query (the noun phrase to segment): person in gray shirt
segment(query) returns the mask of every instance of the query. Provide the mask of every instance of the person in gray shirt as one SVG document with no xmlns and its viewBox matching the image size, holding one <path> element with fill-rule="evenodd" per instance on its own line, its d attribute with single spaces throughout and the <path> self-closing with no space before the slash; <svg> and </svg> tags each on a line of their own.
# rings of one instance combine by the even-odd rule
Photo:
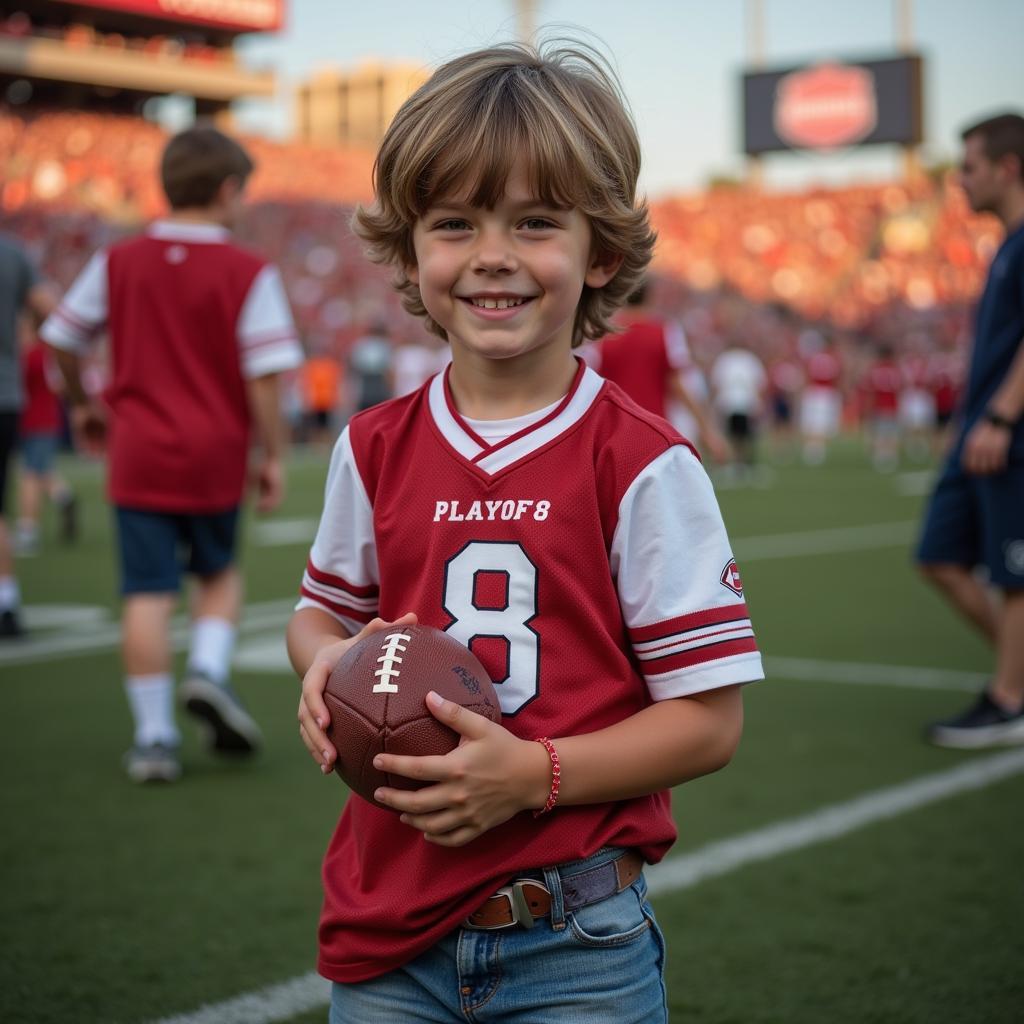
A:
<svg viewBox="0 0 1024 1024">
<path fill-rule="evenodd" d="M 52 290 L 42 282 L 21 244 L 9 236 L 0 235 L 0 639 L 20 637 L 24 632 L 20 617 L 20 593 L 14 570 L 10 533 L 7 520 L 7 478 L 11 455 L 17 440 L 18 415 L 23 400 L 18 340 L 20 317 L 27 310 L 39 323 L 51 312 L 56 303 Z"/>
</svg>

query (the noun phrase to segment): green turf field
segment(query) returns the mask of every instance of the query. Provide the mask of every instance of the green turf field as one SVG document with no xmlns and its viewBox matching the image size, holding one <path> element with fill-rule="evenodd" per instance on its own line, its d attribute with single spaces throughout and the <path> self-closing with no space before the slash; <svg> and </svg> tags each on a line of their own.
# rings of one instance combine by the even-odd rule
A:
<svg viewBox="0 0 1024 1024">
<path fill-rule="evenodd" d="M 747 727 L 739 755 L 724 773 L 683 787 L 674 798 L 681 836 L 672 856 L 710 863 L 711 876 L 659 889 L 653 899 L 670 947 L 667 980 L 673 1021 L 728 1023 L 1014 1022 L 1023 1020 L 1024 831 L 1016 820 L 1024 793 L 1024 760 L 967 788 L 945 788 L 952 769 L 987 771 L 997 753 L 961 754 L 929 748 L 919 738 L 923 722 L 957 709 L 990 661 L 984 646 L 916 579 L 908 556 L 922 503 L 923 473 L 878 476 L 851 444 L 819 470 L 783 465 L 757 487 L 719 487 L 770 679 L 747 690 Z M 174 787 L 139 789 L 122 776 L 119 757 L 130 739 L 112 618 L 117 601 L 107 513 L 95 468 L 70 467 L 85 498 L 85 535 L 76 547 L 62 550 L 49 532 L 42 555 L 17 563 L 33 636 L 0 649 L 0 761 L 2 765 L 0 1022 L 149 1022 L 176 1015 L 193 1024 L 227 1021 L 325 1021 L 313 980 L 320 857 L 345 794 L 338 781 L 321 777 L 296 738 L 297 682 L 280 666 L 281 630 L 307 554 L 303 536 L 319 507 L 325 462 L 305 455 L 295 461 L 288 504 L 275 516 L 276 532 L 250 521 L 245 558 L 251 613 L 241 636 L 236 681 L 266 731 L 266 751 L 251 766 L 217 763 L 186 730 L 184 779 Z M 868 808 L 866 819 L 829 839 L 813 828 L 781 852 L 758 854 L 747 836 L 830 807 L 845 822 L 852 806 Z M 935 777 L 927 796 L 881 815 L 881 796 Z M 249 1005 L 226 1002 L 268 988 Z M 723 849 L 745 851 L 731 868 Z"/>
</svg>

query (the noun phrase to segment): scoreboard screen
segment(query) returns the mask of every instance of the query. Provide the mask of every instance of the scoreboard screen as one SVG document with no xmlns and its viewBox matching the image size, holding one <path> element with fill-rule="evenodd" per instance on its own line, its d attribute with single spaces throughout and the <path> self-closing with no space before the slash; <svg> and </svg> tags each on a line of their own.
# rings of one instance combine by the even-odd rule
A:
<svg viewBox="0 0 1024 1024">
<path fill-rule="evenodd" d="M 74 0 L 78 5 L 123 12 L 163 20 L 170 20 L 237 32 L 277 31 L 283 26 L 284 0 Z"/>
<path fill-rule="evenodd" d="M 891 59 L 867 61 L 834 61 L 783 70 L 743 74 L 743 117 L 744 151 L 749 155 L 782 150 L 821 150 L 886 143 L 918 144 L 922 137 L 922 61 L 918 55 Z"/>
</svg>

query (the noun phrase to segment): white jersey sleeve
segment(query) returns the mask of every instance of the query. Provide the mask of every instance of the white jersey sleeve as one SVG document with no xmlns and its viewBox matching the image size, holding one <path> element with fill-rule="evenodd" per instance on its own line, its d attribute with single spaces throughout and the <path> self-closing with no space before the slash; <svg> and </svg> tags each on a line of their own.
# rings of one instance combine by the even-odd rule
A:
<svg viewBox="0 0 1024 1024">
<path fill-rule="evenodd" d="M 107 254 L 105 250 L 96 252 L 76 279 L 57 307 L 40 328 L 40 335 L 44 341 L 57 348 L 81 353 L 107 322 L 109 309 L 107 263 Z"/>
<path fill-rule="evenodd" d="M 238 340 L 241 349 L 243 374 L 248 380 L 300 366 L 304 358 L 279 272 L 273 264 L 266 264 L 254 278 L 240 312 L 237 328 Z"/>
<path fill-rule="evenodd" d="M 620 501 L 619 518 L 611 549 L 611 564 L 629 637 L 652 697 L 657 700 L 684 696 L 721 687 L 765 678 L 744 599 L 739 576 L 712 485 L 699 461 L 687 447 L 675 445 L 647 465 L 635 479 Z"/>
<path fill-rule="evenodd" d="M 353 635 L 377 615 L 379 596 L 379 573 L 373 525 L 373 510 L 354 457 L 348 426 L 335 444 L 328 472 L 323 512 L 301 585 L 301 597 L 296 608 L 318 607 L 337 618 Z"/>
</svg>

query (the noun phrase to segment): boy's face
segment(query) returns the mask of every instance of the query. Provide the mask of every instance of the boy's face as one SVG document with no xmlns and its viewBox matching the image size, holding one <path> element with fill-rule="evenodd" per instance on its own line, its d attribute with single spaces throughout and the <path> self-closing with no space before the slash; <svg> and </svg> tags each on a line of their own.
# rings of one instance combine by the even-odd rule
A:
<svg viewBox="0 0 1024 1024">
<path fill-rule="evenodd" d="M 454 354 L 461 348 L 493 360 L 511 359 L 544 347 L 570 351 L 575 317 L 584 284 L 599 288 L 609 281 L 618 265 L 604 266 L 592 253 L 592 233 L 587 218 L 576 209 L 566 210 L 546 205 L 533 194 L 524 166 L 518 165 L 509 176 L 504 196 L 493 210 L 469 205 L 467 197 L 458 195 L 438 200 L 417 222 L 412 233 L 416 265 L 408 269 L 409 278 L 418 285 L 424 305 L 431 317 L 447 331 Z"/>
</svg>

